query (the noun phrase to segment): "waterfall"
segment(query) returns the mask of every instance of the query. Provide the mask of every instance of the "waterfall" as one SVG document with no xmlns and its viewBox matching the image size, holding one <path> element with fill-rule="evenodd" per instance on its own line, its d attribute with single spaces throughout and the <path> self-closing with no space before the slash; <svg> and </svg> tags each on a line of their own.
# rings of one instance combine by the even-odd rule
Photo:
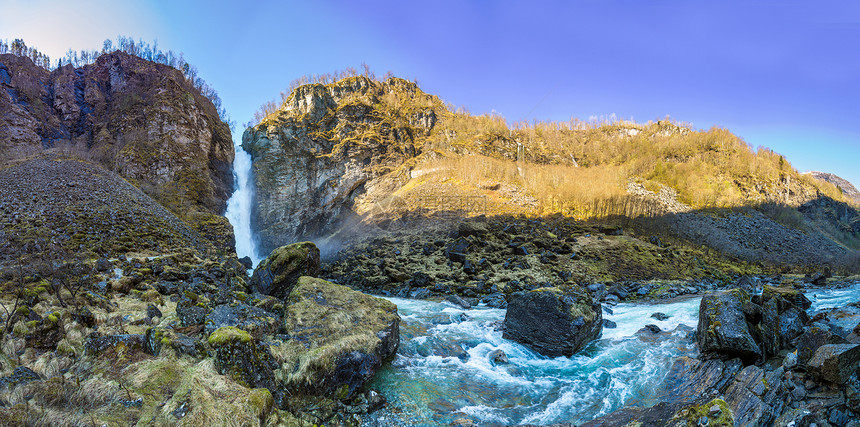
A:
<svg viewBox="0 0 860 427">
<path fill-rule="evenodd" d="M 257 246 L 250 225 L 252 204 L 254 192 L 251 157 L 238 143 L 235 147 L 235 157 L 233 165 L 234 186 L 235 190 L 228 202 L 225 216 L 233 226 L 236 244 L 236 252 L 239 258 L 249 256 L 255 267 L 261 260 L 257 250 Z"/>
</svg>

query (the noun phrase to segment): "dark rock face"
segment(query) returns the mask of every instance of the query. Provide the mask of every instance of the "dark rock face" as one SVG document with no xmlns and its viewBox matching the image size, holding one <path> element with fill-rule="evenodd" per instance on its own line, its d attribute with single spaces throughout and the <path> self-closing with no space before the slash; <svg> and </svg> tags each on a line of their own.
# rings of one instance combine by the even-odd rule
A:
<svg viewBox="0 0 860 427">
<path fill-rule="evenodd" d="M 823 380 L 838 384 L 845 384 L 851 376 L 857 374 L 860 369 L 860 345 L 854 344 L 827 344 L 818 348 L 812 358 L 809 360 L 808 365 L 814 375 Z"/>
<path fill-rule="evenodd" d="M 762 357 L 762 351 L 751 333 L 743 311 L 744 304 L 749 303 L 750 297 L 745 291 L 737 289 L 705 295 L 702 300 L 699 311 L 698 334 L 698 341 L 700 349 L 705 354 L 711 352 L 723 355 L 738 357 L 751 361 Z"/>
<path fill-rule="evenodd" d="M 0 390 L 8 387 L 11 389 L 18 385 L 25 384 L 29 382 L 41 380 L 41 377 L 34 371 L 29 368 L 23 366 L 19 366 L 8 376 L 0 378 Z"/>
<path fill-rule="evenodd" d="M 97 336 L 90 337 L 86 342 L 85 347 L 87 354 L 91 354 L 97 356 L 109 351 L 114 353 L 129 354 L 136 352 L 145 352 L 147 347 L 144 335 L 138 334 L 123 334 L 119 335 Z"/>
<path fill-rule="evenodd" d="M 320 250 L 311 242 L 302 242 L 283 246 L 274 250 L 269 256 L 258 265 L 251 278 L 250 286 L 253 291 L 279 298 L 285 298 L 291 291 L 301 276 L 317 276 L 320 266 Z"/>
<path fill-rule="evenodd" d="M 545 288 L 513 294 L 509 302 L 504 322 L 505 328 L 504 337 L 521 343 L 531 348 L 538 353 L 552 357 L 563 356 L 571 356 L 590 341 L 599 338 L 602 328 L 602 311 L 599 304 L 593 304 L 588 294 L 576 285 L 570 285 L 561 287 Z"/>
<path fill-rule="evenodd" d="M 214 105 L 187 81 L 179 70 L 120 52 L 100 56 L 95 63 L 76 69 L 68 65 L 50 72 L 34 64 L 29 58 L 6 54 L 0 55 L 6 90 L 0 92 L 0 111 L 4 112 L 4 125 L 0 130 L 0 157 L 7 158 L 40 151 L 44 148 L 68 145 L 137 184 L 172 210 L 182 215 L 183 206 L 189 202 L 201 212 L 218 215 L 223 212 L 232 189 L 231 168 L 234 150 L 229 126 L 221 121 Z"/>
</svg>

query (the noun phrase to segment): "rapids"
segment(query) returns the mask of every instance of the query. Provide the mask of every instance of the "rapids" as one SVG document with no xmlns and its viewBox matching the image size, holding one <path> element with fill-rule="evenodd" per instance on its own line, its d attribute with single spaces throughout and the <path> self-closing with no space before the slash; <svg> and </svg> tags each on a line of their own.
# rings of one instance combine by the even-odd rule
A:
<svg viewBox="0 0 860 427">
<path fill-rule="evenodd" d="M 618 323 L 615 329 L 604 329 L 603 336 L 574 357 L 547 358 L 503 337 L 498 327 L 504 318 L 505 310 L 482 307 L 464 310 L 447 303 L 388 298 L 398 305 L 401 316 L 401 346 L 395 360 L 380 371 L 371 386 L 381 391 L 389 400 L 388 408 L 373 414 L 368 425 L 445 425 L 464 415 L 483 423 L 510 424 L 548 424 L 562 422 L 583 422 L 615 410 L 627 404 L 651 405 L 655 403 L 655 390 L 669 370 L 673 359 L 682 355 L 696 356 L 697 350 L 692 334 L 695 329 L 700 298 L 691 298 L 664 304 L 620 304 L 612 308 L 613 314 L 604 313 L 604 318 Z M 494 350 L 502 350 L 508 357 L 508 363 L 493 365 L 489 356 Z M 664 332 L 657 335 L 635 333 L 647 324 L 658 325 Z M 663 322 L 649 316 L 658 311 L 671 316 Z"/>
</svg>

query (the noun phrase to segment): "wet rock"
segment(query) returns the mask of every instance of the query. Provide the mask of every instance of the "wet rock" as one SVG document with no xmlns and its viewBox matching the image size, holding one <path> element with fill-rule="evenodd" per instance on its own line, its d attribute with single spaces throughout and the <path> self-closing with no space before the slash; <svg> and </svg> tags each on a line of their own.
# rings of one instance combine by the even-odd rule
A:
<svg viewBox="0 0 860 427">
<path fill-rule="evenodd" d="M 587 292 L 575 285 L 568 285 L 559 287 L 545 288 L 514 294 L 510 299 L 504 323 L 505 327 L 504 337 L 516 341 L 529 347 L 541 354 L 552 357 L 573 355 L 589 342 L 599 337 L 602 327 L 602 311 L 599 304 L 593 304 Z"/>
<path fill-rule="evenodd" d="M 170 344 L 174 351 L 179 355 L 186 355 L 197 358 L 204 357 L 206 354 L 206 348 L 202 340 L 179 333 L 177 333 L 170 342 Z"/>
<path fill-rule="evenodd" d="M 619 299 L 623 300 L 626 299 L 629 294 L 629 292 L 627 291 L 623 285 L 616 285 L 612 287 L 611 287 L 608 292 L 611 295 L 616 295 Z"/>
<path fill-rule="evenodd" d="M 761 286 L 760 280 L 756 277 L 745 275 L 737 280 L 734 285 L 734 289 L 735 288 L 741 289 L 752 295 L 756 294 Z"/>
<path fill-rule="evenodd" d="M 233 326 L 249 333 L 256 338 L 260 339 L 263 335 L 274 333 L 278 328 L 279 324 L 279 320 L 274 314 L 259 308 L 242 303 L 232 305 L 224 304 L 216 306 L 206 318 L 205 322 L 204 331 L 209 334 L 222 327 L 227 326 Z"/>
<path fill-rule="evenodd" d="M 239 263 L 247 270 L 249 270 L 253 268 L 253 263 L 252 259 L 248 256 L 246 256 L 238 259 Z"/>
<path fill-rule="evenodd" d="M 488 307 L 504 309 L 507 308 L 507 301 L 503 294 L 497 292 L 492 294 L 488 295 L 481 299 L 481 302 L 485 303 Z"/>
<path fill-rule="evenodd" d="M 657 326 L 652 324 L 647 324 L 646 326 L 637 331 L 636 335 L 643 334 L 658 334 L 663 331 Z"/>
<path fill-rule="evenodd" d="M 431 291 L 425 288 L 417 288 L 419 289 L 415 289 L 410 292 L 409 296 L 414 299 L 424 299 L 428 298 L 432 295 Z"/>
<path fill-rule="evenodd" d="M 110 262 L 110 261 L 105 258 L 99 258 L 96 263 L 96 270 L 99 272 L 106 272 L 112 270 L 112 266 Z"/>
<path fill-rule="evenodd" d="M 860 368 L 860 345 L 854 344 L 826 344 L 818 348 L 807 364 L 813 374 L 820 379 L 838 384 L 845 384 L 851 376 L 857 373 Z"/>
<path fill-rule="evenodd" d="M 744 305 L 749 301 L 749 296 L 745 291 L 737 289 L 709 294 L 703 297 L 700 305 L 697 331 L 699 348 L 702 353 L 713 353 L 733 357 L 740 357 L 746 361 L 751 362 L 762 357 L 762 351 L 750 332 L 743 309 Z"/>
<path fill-rule="evenodd" d="M 603 319 L 603 328 L 609 329 L 613 329 L 617 328 L 617 323 L 608 319 Z"/>
<path fill-rule="evenodd" d="M 250 282 L 250 286 L 253 291 L 279 298 L 285 298 L 295 285 L 300 276 L 315 276 L 319 273 L 320 265 L 320 251 L 313 242 L 301 242 L 280 247 L 276 249 L 264 260 L 255 269 Z"/>
<path fill-rule="evenodd" d="M 606 285 L 602 283 L 593 283 L 588 285 L 586 289 L 590 292 L 592 293 L 596 293 L 604 291 L 606 289 Z"/>
<path fill-rule="evenodd" d="M 497 349 L 492 351 L 488 354 L 488 358 L 493 365 L 509 364 L 508 358 L 504 351 Z"/>
<path fill-rule="evenodd" d="M 650 317 L 660 321 L 664 321 L 671 317 L 661 312 L 656 312 L 652 314 L 651 315 Z"/>
<path fill-rule="evenodd" d="M 448 295 L 445 300 L 460 307 L 464 309 L 469 309 L 471 308 L 471 304 L 465 299 L 459 296 L 455 295 Z"/>
<path fill-rule="evenodd" d="M 830 415 L 827 420 L 832 424 L 836 426 L 841 427 L 845 426 L 850 420 L 849 416 L 846 412 L 839 409 L 839 408 L 835 408 L 830 411 Z"/>
<path fill-rule="evenodd" d="M 398 348 L 400 319 L 395 305 L 388 301 L 367 295 L 324 280 L 301 276 L 287 299 L 283 324 L 284 330 L 292 339 L 283 344 L 293 347 L 292 355 L 282 365 L 286 384 L 313 394 L 327 394 L 336 393 L 341 397 L 348 397 L 364 386 L 382 365 L 383 361 L 393 356 Z"/>
</svg>

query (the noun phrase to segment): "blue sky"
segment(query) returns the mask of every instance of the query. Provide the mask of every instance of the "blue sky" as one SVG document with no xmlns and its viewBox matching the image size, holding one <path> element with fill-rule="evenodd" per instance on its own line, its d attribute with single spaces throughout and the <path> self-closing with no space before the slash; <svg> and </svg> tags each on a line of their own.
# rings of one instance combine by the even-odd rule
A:
<svg viewBox="0 0 860 427">
<path fill-rule="evenodd" d="M 786 156 L 797 169 L 835 172 L 860 186 L 860 6 L 847 1 L 523 1 L 440 1 L 432 2 L 336 1 L 291 2 L 287 1 L 84 1 L 0 0 L 0 39 L 20 37 L 55 58 L 68 49 L 100 48 L 103 40 L 121 34 L 159 42 L 160 47 L 182 53 L 218 91 L 232 118 L 245 124 L 260 104 L 277 96 L 294 78 L 367 63 L 380 74 L 390 69 L 397 75 L 417 80 L 423 89 L 474 113 L 498 112 L 511 121 L 615 116 L 642 122 L 670 116 L 703 129 L 716 125 L 730 129 L 754 146 L 766 146 Z"/>
</svg>

